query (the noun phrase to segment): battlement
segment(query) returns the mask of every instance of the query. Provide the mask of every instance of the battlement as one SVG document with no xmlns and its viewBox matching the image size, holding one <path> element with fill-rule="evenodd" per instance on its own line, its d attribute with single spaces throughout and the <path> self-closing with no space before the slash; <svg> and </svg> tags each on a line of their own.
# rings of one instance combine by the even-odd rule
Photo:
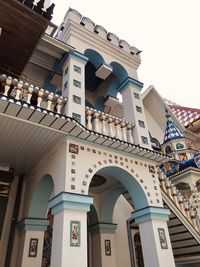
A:
<svg viewBox="0 0 200 267">
<path fill-rule="evenodd" d="M 66 25 L 67 25 L 68 21 L 72 21 L 77 24 L 81 26 L 92 33 L 97 35 L 111 44 L 120 49 L 120 50 L 129 54 L 136 58 L 140 59 L 140 55 L 141 51 L 137 48 L 133 46 L 132 46 L 126 41 L 121 39 L 115 34 L 111 32 L 108 32 L 103 26 L 95 24 L 90 18 L 84 16 L 76 10 L 71 8 L 69 8 L 64 18 L 63 22 L 60 26 L 58 30 L 56 38 L 62 39 L 65 34 L 64 30 Z"/>
</svg>

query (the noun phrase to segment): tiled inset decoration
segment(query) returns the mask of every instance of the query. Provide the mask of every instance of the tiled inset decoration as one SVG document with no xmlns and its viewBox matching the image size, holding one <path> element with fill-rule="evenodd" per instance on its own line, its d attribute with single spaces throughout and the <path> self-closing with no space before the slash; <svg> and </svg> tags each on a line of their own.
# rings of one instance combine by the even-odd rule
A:
<svg viewBox="0 0 200 267">
<path fill-rule="evenodd" d="M 75 169 L 71 169 L 71 173 L 74 174 L 76 173 L 76 170 Z"/>
<path fill-rule="evenodd" d="M 92 149 L 92 153 L 94 153 L 95 155 L 96 151 L 95 149 L 94 149 Z"/>
<path fill-rule="evenodd" d="M 144 167 L 147 167 L 147 164 L 144 164 Z"/>
<path fill-rule="evenodd" d="M 140 162 L 140 166 L 143 166 L 143 164 L 144 163 Z"/>
<path fill-rule="evenodd" d="M 150 203 L 153 204 L 153 202 L 154 201 L 150 200 Z"/>
<path fill-rule="evenodd" d="M 67 75 L 68 71 L 68 66 L 65 70 L 65 75 Z"/>
<path fill-rule="evenodd" d="M 83 194 L 85 194 L 85 190 L 82 189 L 81 192 Z"/>
<path fill-rule="evenodd" d="M 155 173 L 155 166 L 151 165 L 149 165 L 149 172 L 151 173 Z"/>
<path fill-rule="evenodd" d="M 101 155 L 101 151 L 98 151 L 98 154 Z"/>
<path fill-rule="evenodd" d="M 73 85 L 78 88 L 81 88 L 81 82 L 79 81 L 74 79 L 73 81 Z"/>
<path fill-rule="evenodd" d="M 148 138 L 144 136 L 141 136 L 142 142 L 144 144 L 148 144 Z"/>
<path fill-rule="evenodd" d="M 154 186 L 154 190 L 157 190 L 157 186 Z"/>
<path fill-rule="evenodd" d="M 81 115 L 76 113 L 72 113 L 72 117 L 78 122 L 80 123 L 81 121 Z"/>
<path fill-rule="evenodd" d="M 134 173 L 134 169 L 131 169 L 131 172 Z"/>
<path fill-rule="evenodd" d="M 147 186 L 144 186 L 145 190 L 147 190 Z"/>
<path fill-rule="evenodd" d="M 160 200 L 158 199 L 155 200 L 157 201 L 155 202 L 160 203 Z"/>
<path fill-rule="evenodd" d="M 79 221 L 70 221 L 70 246 L 75 247 L 80 247 L 81 243 L 81 229 L 80 225 L 82 223 Z"/>
<path fill-rule="evenodd" d="M 73 95 L 73 102 L 77 104 L 81 104 L 81 97 L 77 96 L 78 95 Z"/>
<path fill-rule="evenodd" d="M 75 190 L 75 185 L 71 185 L 71 189 L 74 190 Z"/>
<path fill-rule="evenodd" d="M 69 145 L 69 152 L 71 153 L 78 154 L 79 153 L 79 149 L 78 145 L 71 143 Z"/>
<path fill-rule="evenodd" d="M 72 159 L 76 159 L 76 157 L 74 154 L 72 155 L 71 156 Z"/>
<path fill-rule="evenodd" d="M 74 67 L 74 71 L 80 74 L 81 74 L 81 67 L 80 67 L 76 65 L 72 66 Z"/>
<path fill-rule="evenodd" d="M 75 181 L 75 177 L 73 177 L 72 176 L 71 181 Z"/>
<path fill-rule="evenodd" d="M 89 178 L 89 175 L 87 174 L 86 173 L 85 178 Z"/>
<path fill-rule="evenodd" d="M 84 146 L 81 146 L 80 148 L 81 150 L 85 150 Z"/>
<path fill-rule="evenodd" d="M 135 161 L 135 164 L 138 165 L 138 161 Z"/>
<path fill-rule="evenodd" d="M 152 177 L 155 178 L 155 176 L 156 175 L 152 174 Z"/>
<path fill-rule="evenodd" d="M 150 196 L 151 196 L 150 192 L 148 192 L 147 195 Z"/>
<path fill-rule="evenodd" d="M 67 80 L 64 84 L 64 91 L 65 89 L 66 91 L 68 84 Z"/>
<path fill-rule="evenodd" d="M 100 161 L 97 163 L 100 165 L 102 165 L 102 162 Z"/>
<path fill-rule="evenodd" d="M 109 163 L 110 163 L 114 162 L 110 159 L 109 158 Z"/>
<path fill-rule="evenodd" d="M 88 185 L 87 184 L 86 180 L 85 182 L 84 180 L 82 184 L 84 185 L 82 186 L 84 186 Z"/>
<path fill-rule="evenodd" d="M 140 182 L 143 183 L 144 182 L 143 179 L 140 179 Z"/>
<path fill-rule="evenodd" d="M 93 170 L 91 168 L 87 171 L 90 173 L 92 173 Z"/>
</svg>

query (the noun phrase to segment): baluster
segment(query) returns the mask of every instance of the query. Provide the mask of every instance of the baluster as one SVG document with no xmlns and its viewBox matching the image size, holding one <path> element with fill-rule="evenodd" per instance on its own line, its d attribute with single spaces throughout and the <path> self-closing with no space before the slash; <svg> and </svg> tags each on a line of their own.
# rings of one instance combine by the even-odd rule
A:
<svg viewBox="0 0 200 267">
<path fill-rule="evenodd" d="M 122 135 L 120 123 L 119 119 L 115 119 L 114 124 L 115 122 L 116 136 L 115 135 L 116 138 L 121 140 L 122 139 Z"/>
<path fill-rule="evenodd" d="M 37 87 L 34 88 L 37 90 L 38 90 L 37 106 L 40 107 L 41 107 L 41 103 L 44 95 L 44 89 L 40 89 Z"/>
<path fill-rule="evenodd" d="M 100 114 L 96 111 L 93 116 L 94 116 L 94 120 L 93 124 L 94 122 L 94 127 L 93 127 L 95 132 L 100 133 L 100 129 L 99 118 L 98 118 Z"/>
<path fill-rule="evenodd" d="M 61 114 L 61 110 L 64 98 L 62 96 L 58 96 L 58 98 L 56 104 L 56 112 L 59 114 Z"/>
<path fill-rule="evenodd" d="M 20 99 L 21 92 L 23 85 L 23 81 L 19 81 L 16 86 L 16 94 L 15 99 L 18 100 Z"/>
<path fill-rule="evenodd" d="M 28 89 L 27 102 L 29 104 L 31 104 L 31 100 L 34 89 L 34 86 L 33 85 L 29 85 Z"/>
<path fill-rule="evenodd" d="M 198 230 L 198 224 L 197 226 L 196 216 L 195 212 L 193 208 L 190 208 L 189 211 L 190 217 L 195 228 Z"/>
<path fill-rule="evenodd" d="M 165 182 L 165 178 L 163 174 L 161 173 L 159 173 L 159 179 L 162 189 L 166 192 Z"/>
<path fill-rule="evenodd" d="M 172 198 L 171 193 L 171 184 L 168 178 L 166 176 L 165 181 L 165 185 L 167 192 L 168 196 L 171 198 Z"/>
<path fill-rule="evenodd" d="M 134 141 L 132 135 L 132 125 L 128 124 L 127 124 L 126 128 L 127 126 L 127 138 L 129 143 L 133 144 Z"/>
<path fill-rule="evenodd" d="M 178 205 L 178 201 L 176 188 L 172 185 L 174 184 L 171 184 L 171 190 L 173 199 L 176 205 L 177 207 Z"/>
<path fill-rule="evenodd" d="M 106 116 L 104 113 L 101 117 L 102 123 L 102 134 L 107 135 L 108 134 L 106 124 L 107 124 L 106 121 Z"/>
<path fill-rule="evenodd" d="M 121 124 L 122 138 L 123 141 L 127 142 L 128 141 L 127 138 L 126 127 L 125 129 L 126 124 L 125 121 L 122 121 Z"/>
<path fill-rule="evenodd" d="M 183 203 L 185 212 L 188 219 L 190 220 L 189 206 L 187 201 L 186 200 L 185 198 Z"/>
<path fill-rule="evenodd" d="M 113 130 L 113 119 L 110 115 L 108 118 L 108 125 L 109 135 L 110 137 L 114 137 L 115 135 L 114 131 Z"/>
<path fill-rule="evenodd" d="M 179 191 L 178 193 L 178 201 L 180 208 L 183 213 L 185 213 L 183 202 L 183 197 Z"/>
<path fill-rule="evenodd" d="M 89 109 L 86 110 L 86 115 L 87 119 L 86 128 L 90 130 L 93 130 L 92 121 L 91 123 L 93 111 Z"/>
<path fill-rule="evenodd" d="M 8 76 L 6 80 L 5 89 L 3 95 L 8 96 L 8 94 L 10 87 L 12 83 L 12 77 Z"/>
<path fill-rule="evenodd" d="M 54 96 L 54 95 L 52 92 L 48 94 L 47 99 L 48 99 L 47 104 L 47 110 L 51 110 L 52 103 Z"/>
</svg>

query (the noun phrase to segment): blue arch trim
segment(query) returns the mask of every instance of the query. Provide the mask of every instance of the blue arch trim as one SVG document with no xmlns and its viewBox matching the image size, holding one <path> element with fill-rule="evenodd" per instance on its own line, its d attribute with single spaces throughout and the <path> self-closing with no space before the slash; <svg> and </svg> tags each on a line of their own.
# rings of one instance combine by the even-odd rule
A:
<svg viewBox="0 0 200 267">
<path fill-rule="evenodd" d="M 84 53 L 85 56 L 89 58 L 89 61 L 93 64 L 96 69 L 97 69 L 105 62 L 103 58 L 97 51 L 90 49 L 86 49 Z"/>
<path fill-rule="evenodd" d="M 118 167 L 112 166 L 108 167 L 105 167 L 101 169 L 98 173 L 102 175 L 103 176 L 109 175 L 119 181 L 129 193 L 134 203 L 135 208 L 136 210 L 141 209 L 150 205 L 148 203 L 147 197 L 143 189 L 137 180 L 128 172 Z M 117 194 L 116 197 L 117 199 Z"/>
<path fill-rule="evenodd" d="M 108 95 L 115 97 L 117 97 L 117 95 L 119 91 L 119 86 L 122 82 L 128 78 L 128 74 L 124 67 L 120 64 L 116 62 L 111 62 L 110 64 L 113 68 L 112 76 L 113 80 L 111 84 L 108 89 L 107 94 Z"/>
<path fill-rule="evenodd" d="M 51 176 L 50 175 L 47 175 L 43 176 L 36 188 L 36 189 L 33 194 L 31 204 L 29 209 L 29 213 L 28 217 L 35 218 L 46 218 L 47 208 L 48 210 L 48 204 L 49 198 L 53 191 L 54 187 L 53 180 Z"/>
<path fill-rule="evenodd" d="M 107 196 L 105 198 L 101 207 L 100 220 L 100 222 L 112 223 L 114 207 L 120 195 L 126 191 L 124 188 L 124 187 L 121 186 L 121 187 L 113 189 L 113 190 L 109 192 Z"/>
<path fill-rule="evenodd" d="M 100 96 L 97 100 L 97 101 L 95 105 L 95 109 L 96 109 L 103 112 L 104 110 L 104 98 L 105 100 L 104 96 Z"/>
</svg>

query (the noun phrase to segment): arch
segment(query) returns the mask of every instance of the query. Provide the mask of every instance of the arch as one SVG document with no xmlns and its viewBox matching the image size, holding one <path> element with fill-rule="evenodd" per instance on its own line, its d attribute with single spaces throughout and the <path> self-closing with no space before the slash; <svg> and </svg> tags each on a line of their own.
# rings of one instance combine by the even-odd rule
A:
<svg viewBox="0 0 200 267">
<path fill-rule="evenodd" d="M 107 166 L 103 167 L 95 173 L 104 177 L 109 176 L 115 179 L 121 183 L 121 185 L 126 189 L 123 191 L 128 191 L 131 198 L 135 206 L 136 211 L 137 210 L 149 206 L 148 203 L 147 197 L 142 187 L 136 179 L 129 171 L 117 166 L 114 166 L 110 165 L 112 166 Z M 112 201 L 113 204 L 115 199 L 116 200 L 117 200 L 120 194 L 116 191 Z M 89 186 L 91 181 L 94 174 L 90 178 L 88 185 L 88 192 L 89 190 Z"/>
<path fill-rule="evenodd" d="M 106 197 L 105 197 L 101 207 L 100 217 L 100 221 L 103 222 L 112 223 L 113 217 L 113 215 L 114 207 L 117 201 L 121 194 L 125 192 L 127 190 L 123 187 L 121 186 L 117 188 L 115 188 L 108 193 Z"/>
<path fill-rule="evenodd" d="M 84 55 L 88 57 L 90 62 L 91 63 L 92 63 L 95 68 L 96 69 L 97 69 L 105 62 L 103 57 L 96 51 L 92 49 L 86 49 L 84 53 Z"/>
<path fill-rule="evenodd" d="M 128 78 L 128 73 L 122 65 L 116 62 L 112 62 L 109 64 L 113 67 L 113 71 L 112 76 L 113 80 L 111 84 L 108 89 L 107 94 L 108 95 L 115 97 L 117 97 L 117 95 L 119 91 L 118 89 L 120 84 L 125 80 Z"/>
<path fill-rule="evenodd" d="M 54 187 L 54 185 L 52 177 L 49 175 L 44 175 L 41 179 L 39 183 L 38 183 L 34 192 L 32 198 L 29 210 L 29 212 L 28 216 L 31 218 L 46 218 L 47 208 L 49 199 L 53 191 Z"/>
</svg>

